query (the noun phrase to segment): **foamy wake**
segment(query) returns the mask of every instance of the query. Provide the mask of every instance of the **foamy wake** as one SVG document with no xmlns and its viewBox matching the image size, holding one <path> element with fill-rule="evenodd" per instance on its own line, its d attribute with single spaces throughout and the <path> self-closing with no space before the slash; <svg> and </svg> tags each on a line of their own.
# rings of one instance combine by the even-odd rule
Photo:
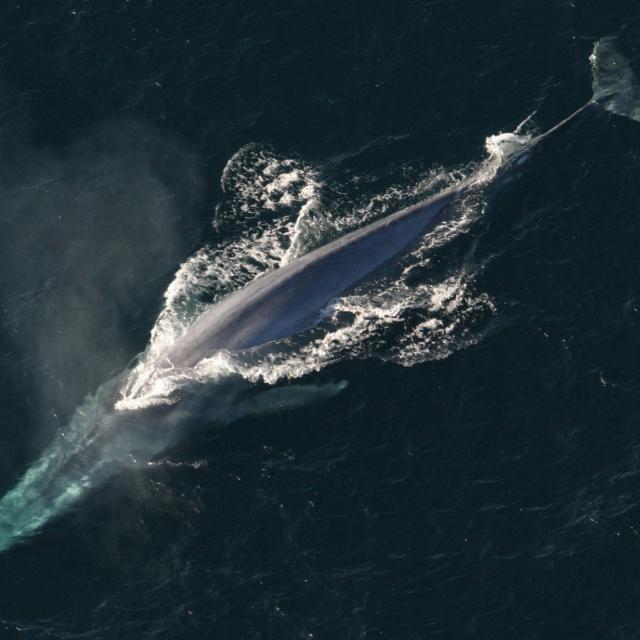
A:
<svg viewBox="0 0 640 640">
<path fill-rule="evenodd" d="M 488 295 L 476 289 L 473 268 L 461 265 L 438 283 L 415 283 L 413 273 L 426 270 L 435 251 L 471 229 L 484 212 L 483 202 L 475 195 L 457 204 L 457 212 L 424 239 L 418 248 L 402 262 L 395 277 L 385 277 L 333 302 L 325 311 L 318 328 L 288 341 L 284 348 L 270 348 L 239 354 L 220 352 L 189 370 L 156 370 L 158 356 L 179 337 L 202 312 L 221 297 L 327 241 L 435 193 L 472 175 L 479 184 L 490 183 L 505 160 L 527 146 L 531 136 L 520 134 L 521 125 L 516 133 L 499 134 L 486 139 L 487 158 L 481 163 L 453 171 L 438 168 L 430 170 L 409 184 L 397 184 L 349 208 L 334 195 L 345 191 L 338 186 L 325 184 L 318 169 L 299 159 L 283 158 L 266 148 L 255 145 L 244 146 L 227 163 L 220 182 L 226 197 L 216 212 L 214 226 L 224 223 L 235 231 L 231 240 L 200 249 L 180 267 L 165 294 L 165 304 L 151 333 L 150 345 L 129 373 L 116 408 L 129 409 L 174 402 L 175 392 L 194 382 L 207 382 L 231 375 L 269 383 L 301 377 L 337 361 L 352 358 L 379 357 L 407 366 L 433 359 L 441 359 L 477 341 L 496 307 Z"/>
</svg>

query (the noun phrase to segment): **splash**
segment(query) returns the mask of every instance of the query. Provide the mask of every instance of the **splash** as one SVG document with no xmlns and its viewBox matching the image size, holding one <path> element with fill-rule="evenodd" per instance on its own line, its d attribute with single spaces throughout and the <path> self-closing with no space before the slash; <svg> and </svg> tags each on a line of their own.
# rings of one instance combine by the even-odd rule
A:
<svg viewBox="0 0 640 640">
<path fill-rule="evenodd" d="M 297 159 L 279 157 L 269 150 L 252 144 L 242 148 L 228 162 L 221 177 L 226 199 L 219 208 L 214 225 L 225 223 L 238 230 L 234 238 L 221 246 L 202 248 L 181 266 L 165 295 L 165 305 L 152 331 L 149 347 L 132 369 L 115 406 L 121 411 L 175 403 L 184 389 L 195 383 L 204 384 L 235 375 L 251 383 L 262 382 L 273 384 L 302 377 L 343 359 L 376 357 L 407 366 L 444 357 L 478 340 L 484 323 L 496 309 L 487 294 L 476 291 L 472 267 L 458 264 L 442 283 L 413 283 L 418 272 L 428 272 L 433 254 L 458 237 L 468 233 L 483 215 L 484 207 L 478 196 L 469 196 L 457 205 L 457 210 L 400 263 L 400 273 L 369 284 L 333 302 L 324 310 L 322 321 L 316 329 L 286 341 L 283 345 L 241 353 L 219 352 L 190 369 L 167 369 L 161 356 L 202 312 L 224 295 L 328 241 L 389 214 L 412 202 L 417 202 L 471 177 L 479 184 L 489 183 L 508 159 L 526 149 L 532 135 L 522 133 L 516 132 L 489 137 L 486 143 L 487 155 L 484 161 L 454 170 L 434 167 L 407 184 L 395 184 L 381 193 L 374 193 L 349 210 L 341 199 L 331 197 L 347 191 L 349 185 L 324 184 L 320 170 Z M 441 304 L 445 291 L 450 303 Z"/>
</svg>

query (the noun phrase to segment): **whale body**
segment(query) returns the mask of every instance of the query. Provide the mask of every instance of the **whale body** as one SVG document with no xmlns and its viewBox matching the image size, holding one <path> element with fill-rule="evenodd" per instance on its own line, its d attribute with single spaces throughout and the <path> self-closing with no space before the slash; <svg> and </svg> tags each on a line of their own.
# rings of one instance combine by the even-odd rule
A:
<svg viewBox="0 0 640 640">
<path fill-rule="evenodd" d="M 481 176 L 473 176 L 426 200 L 341 237 L 259 278 L 223 299 L 203 313 L 172 346 L 159 356 L 158 367 L 190 368 L 217 350 L 235 351 L 257 347 L 293 336 L 312 326 L 331 300 L 346 293 L 397 256 L 405 252 L 440 222 L 447 207 L 473 189 L 488 184 Z M 59 434 L 16 484 L 0 501 L 0 553 L 36 532 L 50 520 L 68 509 L 90 490 L 118 471 L 134 455 L 144 462 L 160 454 L 172 442 L 177 426 L 183 427 L 186 400 L 165 415 L 154 415 L 151 420 L 142 410 L 124 413 L 114 408 L 114 398 L 122 381 L 121 376 L 106 383 L 76 411 L 67 429 Z M 586 105 L 546 132 L 534 138 L 519 151 L 510 155 L 498 169 L 492 181 L 517 173 L 521 165 L 542 142 L 592 109 L 599 109 L 640 121 L 640 90 L 628 63 L 618 51 L 612 38 L 604 38 L 596 43 L 591 57 L 594 95 Z M 232 396 L 225 400 L 236 416 L 283 404 L 277 387 L 251 400 L 244 409 Z M 305 402 L 311 391 L 314 397 L 329 397 L 340 389 L 297 389 L 298 402 Z"/>
<path fill-rule="evenodd" d="M 480 182 L 477 177 L 473 176 L 424 201 L 339 238 L 257 279 L 223 299 L 202 314 L 164 355 L 164 366 L 191 367 L 217 350 L 236 351 L 255 347 L 292 336 L 312 326 L 330 301 L 347 292 L 396 256 L 405 252 L 437 224 L 446 208 Z M 589 102 L 548 130 L 532 139 L 524 149 L 509 156 L 496 175 L 496 181 L 518 168 L 531 155 L 531 151 L 557 132 L 568 127 L 580 116 L 593 109 L 602 109 L 640 121 L 640 95 L 635 77 L 627 61 L 619 51 L 612 36 L 598 40 L 591 55 L 593 96 Z"/>
<path fill-rule="evenodd" d="M 280 268 L 258 278 L 213 306 L 199 317 L 182 337 L 166 352 L 165 357 L 170 365 L 178 367 L 191 367 L 216 350 L 223 349 L 233 351 L 251 348 L 292 336 L 313 325 L 324 307 L 333 299 L 348 291 L 394 257 L 404 252 L 437 224 L 447 206 L 472 188 L 474 181 L 469 179 L 414 206 L 405 209 L 337 239 L 296 259 Z"/>
</svg>

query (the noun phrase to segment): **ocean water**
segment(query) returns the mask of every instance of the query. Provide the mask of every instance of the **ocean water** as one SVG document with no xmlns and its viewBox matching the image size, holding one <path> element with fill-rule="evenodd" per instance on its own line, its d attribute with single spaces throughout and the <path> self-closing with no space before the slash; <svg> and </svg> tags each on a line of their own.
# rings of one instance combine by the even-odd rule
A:
<svg viewBox="0 0 640 640">
<path fill-rule="evenodd" d="M 81 0 L 41 3 L 14 1 L 0 6 L 0 494 L 0 639 L 220 638 L 225 639 L 631 639 L 640 636 L 640 262 L 640 123 L 601 109 L 588 109 L 537 147 L 503 180 L 495 179 L 513 154 L 592 98 L 590 55 L 598 38 L 611 35 L 640 77 L 640 12 L 630 0 L 323 2 L 185 2 Z M 408 254 L 325 309 L 319 326 L 282 344 L 243 354 L 218 354 L 187 371 L 158 370 L 157 358 L 209 305 L 264 273 L 334 238 L 471 177 L 483 182 Z"/>
</svg>

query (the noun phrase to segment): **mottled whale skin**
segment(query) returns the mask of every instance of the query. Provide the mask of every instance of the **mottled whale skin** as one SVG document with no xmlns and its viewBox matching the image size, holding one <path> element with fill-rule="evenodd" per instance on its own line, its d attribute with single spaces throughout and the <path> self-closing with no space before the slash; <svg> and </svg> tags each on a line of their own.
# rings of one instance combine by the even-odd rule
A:
<svg viewBox="0 0 640 640">
<path fill-rule="evenodd" d="M 373 223 L 326 244 L 259 278 L 225 298 L 202 314 L 187 331 L 165 354 L 166 364 L 177 367 L 190 367 L 220 349 L 232 351 L 246 349 L 289 337 L 312 326 L 318 318 L 322 309 L 333 299 L 345 293 L 394 257 L 406 251 L 437 224 L 446 207 L 473 187 L 474 181 L 469 179 L 426 200 Z"/>
</svg>

